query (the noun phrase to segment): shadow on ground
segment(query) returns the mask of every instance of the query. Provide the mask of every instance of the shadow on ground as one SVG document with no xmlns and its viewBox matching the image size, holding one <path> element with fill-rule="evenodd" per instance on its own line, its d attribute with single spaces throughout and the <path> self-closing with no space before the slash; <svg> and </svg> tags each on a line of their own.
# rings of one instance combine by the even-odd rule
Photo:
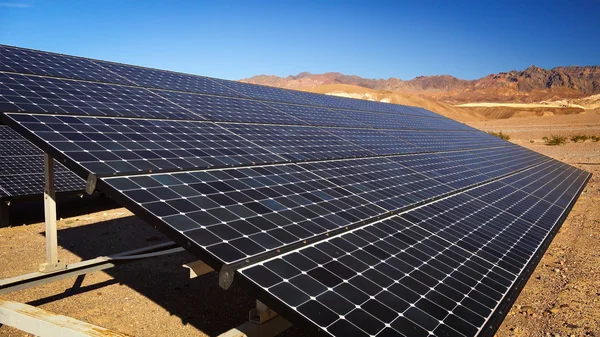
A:
<svg viewBox="0 0 600 337">
<path fill-rule="evenodd" d="M 249 297 L 241 287 L 235 283 L 226 291 L 218 287 L 218 276 L 216 271 L 194 279 L 189 279 L 189 270 L 182 268 L 182 264 L 197 260 L 192 254 L 184 252 L 120 265 L 104 271 L 115 279 L 83 287 L 78 287 L 82 282 L 82 276 L 74 280 L 74 287 L 65 292 L 31 302 L 32 305 L 39 305 L 84 292 L 93 291 L 115 283 L 124 284 L 166 309 L 170 314 L 178 316 L 184 324 L 189 324 L 211 336 L 215 336 L 239 325 L 247 319 L 248 312 L 254 305 L 254 298 Z M 84 259 L 113 254 L 169 241 L 166 237 L 150 226 L 136 217 L 132 216 L 76 227 L 58 230 L 59 242 L 61 246 Z M 299 328 L 293 327 L 280 336 L 304 336 Z"/>
<path fill-rule="evenodd" d="M 101 194 L 89 195 L 85 194 L 82 196 L 70 194 L 71 195 L 57 195 L 57 218 L 61 218 L 74 217 L 100 211 L 122 207 L 109 198 L 105 197 Z M 43 196 L 38 197 L 12 201 L 9 208 L 9 225 L 14 226 L 25 225 L 44 222 L 44 209 Z"/>
</svg>

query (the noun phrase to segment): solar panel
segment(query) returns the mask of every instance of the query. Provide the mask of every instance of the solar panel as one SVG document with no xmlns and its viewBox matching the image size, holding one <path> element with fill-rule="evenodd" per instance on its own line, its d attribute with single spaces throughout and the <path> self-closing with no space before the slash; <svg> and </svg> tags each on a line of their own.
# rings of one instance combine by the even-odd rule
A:
<svg viewBox="0 0 600 337">
<path fill-rule="evenodd" d="M 61 79 L 18 74 L 0 73 L 0 110 L 5 111 L 22 111 L 43 113 L 101 116 L 119 116 L 143 118 L 189 119 L 194 114 L 168 101 L 145 89 L 118 85 Z M 194 119 L 203 119 L 198 116 L 193 116 Z"/>
<path fill-rule="evenodd" d="M 236 91 L 247 97 L 259 100 L 290 103 L 305 104 L 311 104 L 310 100 L 307 100 L 302 97 L 300 92 L 289 90 L 282 90 L 282 89 L 258 85 L 249 84 L 241 82 L 218 79 L 212 79 L 219 83 Z"/>
<path fill-rule="evenodd" d="M 218 167 L 231 165 L 280 162 L 284 159 L 242 138 L 211 122 L 150 119 L 104 118 L 81 116 L 36 115 L 32 114 L 6 114 L 11 116 L 24 127 L 35 132 L 36 136 L 67 156 L 72 161 L 91 173 L 100 176 L 119 174 L 139 173 Z"/>
<path fill-rule="evenodd" d="M 284 315 L 293 311 L 295 315 L 333 336 L 387 336 L 392 335 L 419 336 L 474 336 L 491 328 L 489 324 L 500 304 L 513 302 L 508 298 L 516 291 L 519 278 L 527 277 L 524 270 L 531 264 L 535 252 L 550 241 L 566 211 L 563 207 L 519 190 L 508 184 L 511 180 L 531 176 L 537 168 L 533 168 L 504 179 L 426 205 L 421 207 L 287 253 L 241 269 L 239 274 L 270 299 L 267 303 Z M 580 189 L 587 173 L 574 169 L 567 183 Z M 485 199 L 485 196 L 501 190 L 502 197 L 510 199 L 516 212 L 499 205 L 502 199 Z M 539 226 L 536 220 L 541 212 L 549 215 L 545 226 Z"/>
<path fill-rule="evenodd" d="M 6 125 L 0 125 L 0 200 L 7 200 L 42 195 L 44 188 L 44 164 L 43 153 L 36 147 Z M 55 161 L 55 189 L 57 193 L 70 192 L 79 192 L 83 190 L 85 184 L 83 180 L 59 163 Z"/>
<path fill-rule="evenodd" d="M 253 100 L 233 98 L 178 92 L 159 91 L 155 90 L 154 92 L 162 97 L 199 115 L 208 120 L 217 121 L 228 121 L 258 123 L 287 124 L 304 124 L 301 120 L 276 110 L 263 102 Z"/>
<path fill-rule="evenodd" d="M 98 178 L 96 187 L 217 269 L 238 271 L 237 278 L 261 299 L 294 323 L 334 336 L 387 335 L 471 336 L 492 333 L 569 211 L 590 174 L 420 108 L 300 92 L 86 59 L 74 61 L 51 54 L 48 62 L 37 61 L 30 64 L 54 64 L 18 70 L 19 57 L 8 58 L 0 70 L 0 108 L 2 120 L 83 177 L 93 174 Z M 67 66 L 94 69 L 89 62 L 118 77 L 96 71 L 96 78 L 79 77 L 61 70 Z"/>
<path fill-rule="evenodd" d="M 95 63 L 115 73 L 119 74 L 128 79 L 136 85 L 141 87 L 173 90 L 178 91 L 200 93 L 214 95 L 237 97 L 246 97 L 245 95 L 230 89 L 207 77 L 154 69 L 116 63 L 94 60 Z"/>
<path fill-rule="evenodd" d="M 0 45 L 0 71 L 25 74 L 32 74 L 84 80 L 112 83 L 131 84 L 131 82 L 120 76 L 116 73 L 109 71 L 95 64 L 90 60 L 84 58 L 13 47 Z"/>
</svg>

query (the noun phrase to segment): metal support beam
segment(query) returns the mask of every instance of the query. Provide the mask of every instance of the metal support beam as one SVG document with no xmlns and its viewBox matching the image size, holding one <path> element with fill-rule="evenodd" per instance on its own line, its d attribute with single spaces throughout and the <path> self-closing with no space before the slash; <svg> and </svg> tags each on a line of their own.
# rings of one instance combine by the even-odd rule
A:
<svg viewBox="0 0 600 337">
<path fill-rule="evenodd" d="M 45 180 L 44 197 L 45 219 L 46 252 L 46 262 L 40 265 L 39 272 L 49 272 L 66 268 L 65 264 L 60 262 L 58 258 L 57 228 L 56 219 L 56 198 L 54 186 L 54 159 L 49 154 L 45 153 L 44 157 L 45 165 Z"/>
<path fill-rule="evenodd" d="M 8 301 L 0 298 L 0 324 L 8 325 L 37 336 L 53 336 L 76 337 L 90 336 L 95 337 L 103 337 L 110 336 L 117 337 L 128 336 L 128 335 L 87 323 L 65 316 L 57 315 L 39 308 L 16 302 Z"/>
<path fill-rule="evenodd" d="M 213 271 L 215 270 L 202 261 L 198 260 L 193 262 L 189 263 L 183 265 L 184 268 L 188 268 L 190 272 L 190 279 L 198 277 Z"/>
<path fill-rule="evenodd" d="M 4 202 L 0 201 L 0 228 L 7 227 L 11 226 L 10 225 L 9 218 L 9 210 L 10 210 L 9 206 L 9 202 Z"/>
<path fill-rule="evenodd" d="M 57 281 L 68 278 L 114 267 L 116 265 L 167 254 L 176 253 L 184 250 L 173 242 L 167 242 L 161 244 L 129 251 L 109 256 L 100 257 L 67 265 L 65 269 L 58 270 L 51 272 L 37 272 L 21 275 L 11 278 L 0 280 L 0 295 L 7 293 Z"/>
<path fill-rule="evenodd" d="M 263 324 L 268 321 L 278 316 L 278 314 L 260 301 L 256 299 L 256 308 L 250 310 L 249 315 L 249 321 L 255 323 L 259 324 Z"/>
</svg>

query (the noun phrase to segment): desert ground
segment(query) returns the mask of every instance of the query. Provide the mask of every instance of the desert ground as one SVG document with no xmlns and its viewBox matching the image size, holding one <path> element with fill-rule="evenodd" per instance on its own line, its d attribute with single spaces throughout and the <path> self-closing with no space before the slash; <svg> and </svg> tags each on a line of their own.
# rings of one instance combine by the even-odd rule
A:
<svg viewBox="0 0 600 337">
<path fill-rule="evenodd" d="M 583 134 L 600 136 L 600 118 L 594 114 L 585 114 L 467 122 L 485 131 L 501 131 L 511 137 L 510 141 L 586 170 L 594 174 L 575 206 L 498 331 L 497 336 L 600 336 L 600 206 L 600 142 L 567 143 L 561 146 L 547 146 L 541 138 L 553 134 L 567 135 Z M 53 312 L 136 336 L 216 336 L 244 322 L 255 301 L 235 284 L 227 292 L 218 287 L 216 272 L 189 280 L 188 271 L 180 265 L 196 260 L 189 252 L 171 255 L 123 265 L 103 271 L 5 295 L 7 299 L 31 304 Z M 103 200 L 59 201 L 59 253 L 62 260 L 69 263 L 165 242 L 166 238 L 124 209 Z M 34 271 L 44 257 L 44 228 L 41 202 L 13 204 L 12 227 L 0 229 L 0 279 Z M 0 328 L 0 336 L 28 336 L 19 330 L 4 326 Z M 283 336 L 305 336 L 300 328 L 292 327 Z"/>
</svg>

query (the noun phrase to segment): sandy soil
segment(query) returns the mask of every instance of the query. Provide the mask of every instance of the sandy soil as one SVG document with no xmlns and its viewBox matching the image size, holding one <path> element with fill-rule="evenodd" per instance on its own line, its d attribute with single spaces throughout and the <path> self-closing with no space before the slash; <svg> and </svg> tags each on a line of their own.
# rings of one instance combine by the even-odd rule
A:
<svg viewBox="0 0 600 337">
<path fill-rule="evenodd" d="M 474 125 L 487 131 L 502 131 L 508 133 L 514 142 L 586 170 L 594 175 L 499 330 L 497 336 L 600 336 L 600 217 L 600 143 L 570 143 L 563 146 L 545 146 L 541 140 L 542 135 L 561 132 L 570 133 L 581 132 L 600 135 L 600 122 L 594 118 L 588 119 L 577 116 L 555 116 L 541 118 L 519 119 L 517 125 L 506 120 L 480 122 Z M 182 264 L 196 259 L 186 252 L 173 255 L 119 266 L 105 271 L 5 295 L 7 299 L 28 303 L 56 313 L 65 315 L 135 336 L 215 336 L 245 321 L 253 302 L 235 283 L 228 291 L 222 290 L 217 286 L 217 274 L 212 273 L 190 280 Z M 82 208 L 78 215 L 63 206 L 59 211 L 59 254 L 64 261 L 72 262 L 155 244 L 168 240 L 125 209 L 97 210 Z M 43 225 L 40 214 L 36 217 L 30 214 L 41 212 L 41 205 L 17 204 L 27 217 L 13 217 L 13 223 L 21 225 L 0 229 L 0 278 L 10 277 L 35 270 L 44 257 Z M 22 332 L 6 326 L 0 328 L 0 336 L 28 336 Z M 304 336 L 300 328 L 294 327 L 284 333 L 285 336 Z"/>
</svg>

